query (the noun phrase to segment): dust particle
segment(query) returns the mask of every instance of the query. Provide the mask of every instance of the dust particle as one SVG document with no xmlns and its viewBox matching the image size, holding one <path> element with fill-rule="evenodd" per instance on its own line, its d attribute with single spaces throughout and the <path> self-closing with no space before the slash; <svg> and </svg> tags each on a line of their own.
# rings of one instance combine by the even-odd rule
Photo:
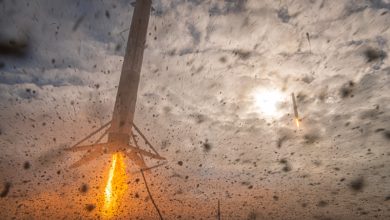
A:
<svg viewBox="0 0 390 220">
<path fill-rule="evenodd" d="M 353 97 L 352 93 L 353 91 L 353 89 L 355 85 L 355 83 L 351 81 L 350 81 L 346 83 L 340 88 L 340 94 L 341 98 Z"/>
<path fill-rule="evenodd" d="M 328 202 L 322 200 L 318 202 L 317 206 L 320 207 L 326 207 L 328 204 Z"/>
<path fill-rule="evenodd" d="M 384 51 L 377 49 L 371 48 L 369 48 L 364 51 L 364 55 L 368 63 L 373 61 L 380 60 L 384 59 L 387 55 Z"/>
<path fill-rule="evenodd" d="M 109 19 L 110 19 L 110 12 L 107 10 L 106 9 L 105 14 L 106 18 Z"/>
<path fill-rule="evenodd" d="M 284 172 L 288 172 L 292 170 L 291 166 L 287 164 L 283 167 L 282 171 L 283 169 Z"/>
<path fill-rule="evenodd" d="M 390 140 L 390 131 L 385 131 L 383 134 L 386 139 L 389 140 Z"/>
<path fill-rule="evenodd" d="M 23 164 L 23 168 L 26 170 L 30 168 L 31 166 L 31 164 L 27 161 Z"/>
<path fill-rule="evenodd" d="M 85 207 L 85 209 L 89 212 L 93 211 L 96 207 L 94 204 L 87 204 Z"/>
<path fill-rule="evenodd" d="M 204 145 L 202 145 L 205 152 L 209 152 L 210 151 L 212 147 L 211 144 L 206 141 L 206 142 L 202 144 Z"/>
<path fill-rule="evenodd" d="M 4 185 L 4 187 L 0 194 L 1 199 L 2 198 L 7 196 L 9 192 L 11 187 L 11 183 L 9 182 L 5 182 Z"/>
<path fill-rule="evenodd" d="M 363 177 L 358 177 L 360 178 L 357 178 L 350 182 L 349 187 L 354 191 L 360 191 L 364 188 L 365 184 Z"/>
<path fill-rule="evenodd" d="M 80 192 L 84 193 L 88 192 L 89 188 L 90 187 L 86 184 L 82 184 L 82 185 L 79 190 L 80 190 Z"/>
</svg>

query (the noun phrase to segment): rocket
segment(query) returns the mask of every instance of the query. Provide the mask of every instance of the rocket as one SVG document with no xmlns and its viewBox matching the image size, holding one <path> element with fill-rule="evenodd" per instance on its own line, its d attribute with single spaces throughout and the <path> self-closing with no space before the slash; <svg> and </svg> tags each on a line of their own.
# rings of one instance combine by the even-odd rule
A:
<svg viewBox="0 0 390 220">
<path fill-rule="evenodd" d="M 299 117 L 298 112 L 297 105 L 294 93 L 291 94 L 292 98 L 293 105 L 294 115 L 294 119 L 298 129 L 300 126 L 299 121 Z"/>
<path fill-rule="evenodd" d="M 134 117 L 141 71 L 147 31 L 151 8 L 151 0 L 137 0 L 135 6 L 128 38 L 127 46 L 124 59 L 113 113 L 111 121 L 96 130 L 67 150 L 75 152 L 80 151 L 87 151 L 85 155 L 78 161 L 71 165 L 71 169 L 85 164 L 90 161 L 95 159 L 106 153 L 112 153 L 121 152 L 142 170 L 148 169 L 143 158 L 148 157 L 160 160 L 166 159 L 158 154 L 158 153 L 140 130 L 134 123 Z M 135 137 L 135 132 L 143 139 L 153 152 L 153 153 L 140 148 Z M 78 146 L 78 145 L 104 130 L 106 129 L 96 141 L 91 145 Z M 99 143 L 107 134 L 108 138 L 106 143 Z"/>
</svg>

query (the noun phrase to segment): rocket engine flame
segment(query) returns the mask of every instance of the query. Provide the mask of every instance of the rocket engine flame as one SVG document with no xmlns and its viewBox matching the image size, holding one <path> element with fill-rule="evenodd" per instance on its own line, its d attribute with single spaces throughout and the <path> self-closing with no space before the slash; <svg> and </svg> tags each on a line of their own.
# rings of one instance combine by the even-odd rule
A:
<svg viewBox="0 0 390 220">
<path fill-rule="evenodd" d="M 300 128 L 300 126 L 299 119 L 297 118 L 295 118 L 295 122 L 298 129 Z"/>
<path fill-rule="evenodd" d="M 103 216 L 110 218 L 114 216 L 116 212 L 119 208 L 122 199 L 127 189 L 127 185 L 126 182 L 127 178 L 126 169 L 124 161 L 124 156 L 120 153 L 116 153 L 112 155 L 112 160 L 105 189 L 104 195 Z"/>
</svg>

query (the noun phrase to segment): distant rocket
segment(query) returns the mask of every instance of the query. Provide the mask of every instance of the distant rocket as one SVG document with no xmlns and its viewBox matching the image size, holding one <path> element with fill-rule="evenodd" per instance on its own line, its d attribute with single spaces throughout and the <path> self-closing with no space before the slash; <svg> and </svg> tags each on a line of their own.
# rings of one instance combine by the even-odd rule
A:
<svg viewBox="0 0 390 220">
<path fill-rule="evenodd" d="M 310 52 L 311 53 L 312 53 L 311 48 L 310 36 L 308 32 L 307 31 L 306 36 L 309 44 Z"/>
<path fill-rule="evenodd" d="M 298 112 L 297 105 L 294 93 L 290 94 L 292 95 L 293 108 L 294 112 L 294 119 L 297 126 L 299 129 L 299 117 Z"/>
</svg>

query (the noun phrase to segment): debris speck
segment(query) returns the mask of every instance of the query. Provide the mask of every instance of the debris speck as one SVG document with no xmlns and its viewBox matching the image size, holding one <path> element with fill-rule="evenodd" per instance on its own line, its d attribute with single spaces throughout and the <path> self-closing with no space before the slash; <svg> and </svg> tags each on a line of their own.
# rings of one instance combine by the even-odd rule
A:
<svg viewBox="0 0 390 220">
<path fill-rule="evenodd" d="M 364 179 L 363 177 L 359 177 L 355 179 L 350 182 L 349 187 L 354 191 L 360 191 L 364 188 L 365 184 Z"/>
<path fill-rule="evenodd" d="M 26 171 L 28 169 L 32 166 L 31 165 L 27 160 L 25 163 L 24 161 L 23 167 Z"/>
<path fill-rule="evenodd" d="M 84 193 L 88 192 L 89 188 L 90 187 L 86 184 L 82 184 L 82 185 L 79 190 L 80 190 L 80 192 Z"/>
<path fill-rule="evenodd" d="M 85 209 L 89 212 L 93 211 L 96 207 L 94 204 L 87 204 L 85 207 Z"/>
<path fill-rule="evenodd" d="M 11 183 L 9 182 L 5 182 L 4 185 L 3 189 L 0 194 L 0 196 L 1 198 L 6 197 L 9 193 L 11 187 Z"/>
</svg>

